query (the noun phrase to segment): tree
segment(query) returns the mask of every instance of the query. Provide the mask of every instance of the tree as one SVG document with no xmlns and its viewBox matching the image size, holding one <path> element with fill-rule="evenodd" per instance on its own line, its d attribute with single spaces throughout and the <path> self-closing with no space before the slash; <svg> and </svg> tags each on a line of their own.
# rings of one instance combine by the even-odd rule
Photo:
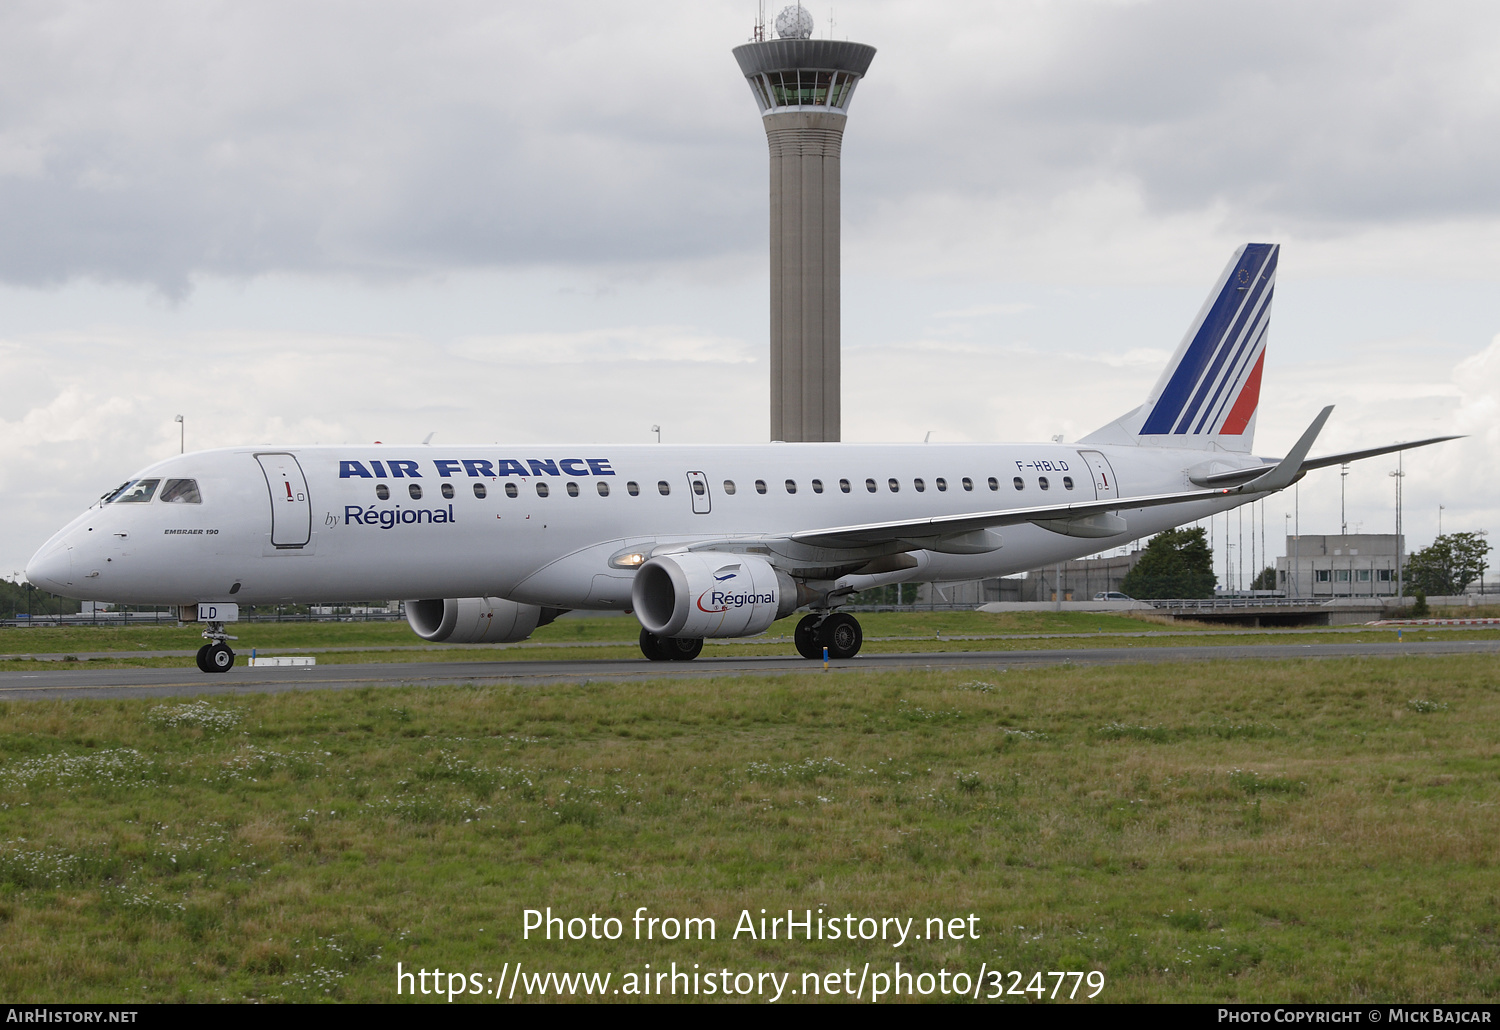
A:
<svg viewBox="0 0 1500 1030">
<path fill-rule="evenodd" d="M 60 614 L 76 614 L 80 609 L 79 601 L 60 598 L 46 591 L 36 588 L 18 579 L 0 579 L 0 618 L 11 618 L 24 613 L 52 616 Z"/>
<path fill-rule="evenodd" d="M 1216 581 L 1212 568 L 1212 554 L 1203 528 L 1199 527 L 1168 530 L 1159 534 L 1150 541 L 1137 564 L 1122 581 L 1121 590 L 1131 596 L 1139 599 L 1212 597 Z"/>
<path fill-rule="evenodd" d="M 1430 596 L 1448 596 L 1460 594 L 1468 584 L 1478 579 L 1487 568 L 1486 556 L 1492 548 L 1485 539 L 1485 531 L 1440 535 L 1427 547 L 1411 555 L 1405 563 L 1405 579 L 1408 592 L 1419 590 Z"/>
<path fill-rule="evenodd" d="M 1262 571 L 1254 580 L 1251 586 L 1251 590 L 1264 590 L 1268 591 L 1277 589 L 1277 575 L 1275 567 L 1267 566 Z"/>
</svg>

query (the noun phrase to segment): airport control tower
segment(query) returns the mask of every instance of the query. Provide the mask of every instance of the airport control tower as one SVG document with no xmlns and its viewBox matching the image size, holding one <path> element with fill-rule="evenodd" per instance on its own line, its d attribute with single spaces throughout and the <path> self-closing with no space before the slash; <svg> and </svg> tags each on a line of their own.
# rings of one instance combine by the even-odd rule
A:
<svg viewBox="0 0 1500 1030">
<path fill-rule="evenodd" d="M 765 40 L 763 27 L 757 27 L 757 40 L 732 51 L 761 109 L 770 151 L 770 230 L 771 308 L 770 335 L 771 439 L 785 441 L 838 441 L 841 435 L 840 314 L 840 148 L 847 112 L 856 84 L 869 67 L 876 49 L 863 44 L 811 38 L 814 21 L 801 4 L 785 8 L 775 20 L 776 38 Z"/>
</svg>

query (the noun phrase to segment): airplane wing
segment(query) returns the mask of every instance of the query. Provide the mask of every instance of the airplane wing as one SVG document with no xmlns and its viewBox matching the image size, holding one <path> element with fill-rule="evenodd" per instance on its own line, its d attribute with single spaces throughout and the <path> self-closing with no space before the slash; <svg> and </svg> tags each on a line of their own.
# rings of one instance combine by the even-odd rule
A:
<svg viewBox="0 0 1500 1030">
<path fill-rule="evenodd" d="M 1114 498 L 1057 505 L 995 510 L 987 512 L 835 527 L 793 533 L 787 538 L 795 542 L 834 548 L 864 547 L 880 543 L 956 536 L 1009 525 L 1037 522 L 1077 522 L 1116 511 L 1220 498 L 1246 491 L 1241 488 L 1223 488 L 1169 494 Z M 1118 532 L 1125 532 L 1122 524 Z"/>
<path fill-rule="evenodd" d="M 1303 472 L 1385 454 L 1463 438 L 1461 435 L 1449 435 L 1388 445 L 1309 458 L 1303 462 L 1301 468 Z M 1271 465 L 1217 473 L 1198 480 L 1211 487 L 1240 485 L 1254 480 L 1263 474 Z"/>
<path fill-rule="evenodd" d="M 1302 472 L 1308 451 L 1334 408 L 1326 406 L 1283 459 L 1246 485 L 1174 493 L 1114 498 L 917 519 L 826 528 L 789 534 L 789 541 L 830 548 L 854 548 L 903 541 L 913 546 L 960 553 L 989 551 L 999 547 L 999 539 L 986 538 L 985 530 L 1030 522 L 1065 535 L 1101 538 L 1128 532 L 1126 521 L 1110 514 L 1118 511 L 1222 498 L 1227 496 L 1275 492 L 1292 484 Z"/>
</svg>

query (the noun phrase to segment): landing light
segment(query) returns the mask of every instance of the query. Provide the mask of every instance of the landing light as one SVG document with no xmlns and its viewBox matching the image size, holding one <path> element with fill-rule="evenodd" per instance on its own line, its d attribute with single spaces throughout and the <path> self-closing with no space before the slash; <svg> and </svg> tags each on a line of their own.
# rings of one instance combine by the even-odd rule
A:
<svg viewBox="0 0 1500 1030">
<path fill-rule="evenodd" d="M 637 551 L 616 555 L 611 558 L 609 563 L 613 568 L 632 569 L 641 565 L 649 558 L 648 554 Z"/>
</svg>

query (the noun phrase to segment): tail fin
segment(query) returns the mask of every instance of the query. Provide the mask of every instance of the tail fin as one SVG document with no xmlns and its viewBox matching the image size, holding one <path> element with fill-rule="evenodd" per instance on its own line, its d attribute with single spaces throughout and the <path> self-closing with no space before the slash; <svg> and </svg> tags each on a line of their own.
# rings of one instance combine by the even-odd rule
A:
<svg viewBox="0 0 1500 1030">
<path fill-rule="evenodd" d="M 1249 452 L 1252 447 L 1279 244 L 1251 244 L 1242 245 L 1234 254 L 1144 405 L 1084 438 L 1082 442 L 1109 443 Z"/>
</svg>

